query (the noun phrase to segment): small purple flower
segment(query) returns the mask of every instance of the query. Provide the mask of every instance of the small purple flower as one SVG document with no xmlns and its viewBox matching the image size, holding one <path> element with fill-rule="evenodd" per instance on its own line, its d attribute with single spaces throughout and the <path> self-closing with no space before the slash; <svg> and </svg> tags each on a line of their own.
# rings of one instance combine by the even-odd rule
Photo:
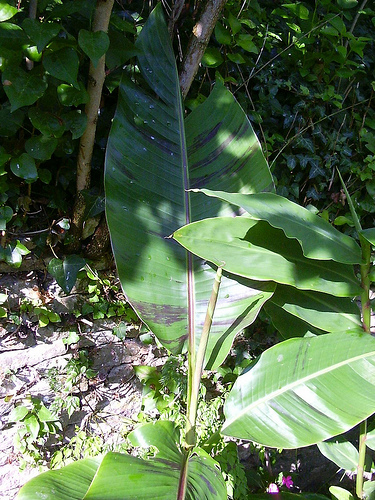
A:
<svg viewBox="0 0 375 500">
<path fill-rule="evenodd" d="M 282 485 L 286 486 L 289 490 L 292 486 L 293 488 L 293 481 L 291 477 L 291 476 L 284 477 L 283 475 L 282 481 Z"/>
<path fill-rule="evenodd" d="M 272 483 L 268 486 L 267 491 L 267 492 L 272 494 L 279 493 L 279 489 L 277 485 L 274 483 Z"/>
</svg>

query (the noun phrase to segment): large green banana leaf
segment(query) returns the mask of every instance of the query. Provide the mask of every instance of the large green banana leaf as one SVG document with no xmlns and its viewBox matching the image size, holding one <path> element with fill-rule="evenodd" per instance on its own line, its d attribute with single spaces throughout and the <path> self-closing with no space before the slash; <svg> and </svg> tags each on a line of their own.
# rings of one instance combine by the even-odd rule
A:
<svg viewBox="0 0 375 500">
<path fill-rule="evenodd" d="M 248 212 L 254 219 L 267 221 L 271 226 L 283 230 L 287 237 L 297 239 L 300 243 L 305 256 L 312 259 L 325 260 L 332 260 L 343 263 L 352 264 L 361 264 L 361 249 L 354 239 L 336 230 L 326 221 L 308 210 L 285 198 L 272 193 L 261 193 L 249 196 L 238 193 L 228 193 L 201 189 L 206 195 L 221 199 L 239 206 Z"/>
<path fill-rule="evenodd" d="M 278 331 L 283 340 L 289 339 L 295 337 L 300 337 L 323 334 L 327 332 L 318 329 L 300 318 L 289 313 L 270 300 L 265 304 L 264 309 L 270 318 L 273 324 Z"/>
<path fill-rule="evenodd" d="M 282 285 L 278 285 L 271 302 L 285 311 L 294 316 L 303 320 L 313 326 L 324 331 L 329 332 L 352 330 L 362 330 L 362 323 L 360 315 L 360 311 L 356 303 L 349 298 L 341 297 L 315 292 L 308 290 L 298 290 L 292 287 Z"/>
<path fill-rule="evenodd" d="M 179 243 L 190 251 L 231 273 L 254 280 L 271 280 L 305 290 L 312 290 L 342 297 L 352 297 L 360 294 L 361 290 L 358 280 L 354 277 L 353 266 L 332 261 L 317 260 L 309 259 L 303 256 L 300 245 L 295 239 L 287 238 L 282 230 L 274 228 L 265 221 L 257 221 L 244 217 L 216 217 L 195 222 L 185 226 L 176 231 L 173 236 Z"/>
<path fill-rule="evenodd" d="M 147 460 L 120 453 L 108 453 L 103 458 L 87 459 L 76 462 L 61 469 L 46 472 L 29 481 L 20 491 L 17 500 L 131 500 L 139 500 L 144 499 L 155 500 L 176 499 L 183 460 L 183 456 L 177 445 L 179 433 L 172 422 L 160 421 L 154 424 L 146 424 L 129 435 L 130 440 L 137 446 L 148 448 L 152 445 L 158 449 L 156 456 Z M 187 473 L 187 483 L 186 500 L 223 500 L 227 499 L 226 488 L 219 466 L 203 449 L 195 448 L 190 458 Z"/>
<path fill-rule="evenodd" d="M 51 470 L 41 474 L 27 482 L 21 489 L 15 499 L 19 500 L 82 500 L 90 486 L 94 477 L 98 470 L 102 461 L 102 457 L 84 459 L 69 465 L 59 470 Z"/>
<path fill-rule="evenodd" d="M 339 332 L 307 338 L 287 340 L 265 351 L 252 369 L 238 377 L 226 401 L 224 409 L 226 418 L 222 430 L 225 435 L 251 440 L 267 446 L 283 448 L 297 448 L 319 442 L 346 431 L 374 413 L 375 409 L 375 338 L 368 334 Z"/>
<path fill-rule="evenodd" d="M 221 214 L 232 215 L 235 210 L 220 200 L 192 194 L 188 189 L 205 187 L 236 192 L 252 193 L 272 189 L 272 178 L 258 141 L 246 116 L 229 91 L 217 84 L 209 98 L 186 119 L 181 99 L 175 60 L 160 3 L 151 14 L 136 43 L 139 69 L 132 78 L 125 78 L 121 84 L 118 106 L 109 137 L 105 169 L 106 211 L 113 249 L 120 279 L 127 298 L 142 319 L 165 346 L 174 352 L 179 352 L 186 342 L 190 331 L 192 343 L 194 338 L 193 327 L 199 339 L 215 274 L 209 265 L 186 254 L 185 250 L 168 237 L 178 228 L 192 221 Z M 214 319 L 206 357 L 211 368 L 220 364 L 228 352 L 236 332 L 253 321 L 262 305 L 272 294 L 274 286 L 267 284 L 255 290 L 240 280 L 223 278 L 217 308 L 220 313 Z M 144 82 L 142 87 L 134 83 L 134 78 Z M 145 81 L 151 89 L 145 91 Z"/>
</svg>

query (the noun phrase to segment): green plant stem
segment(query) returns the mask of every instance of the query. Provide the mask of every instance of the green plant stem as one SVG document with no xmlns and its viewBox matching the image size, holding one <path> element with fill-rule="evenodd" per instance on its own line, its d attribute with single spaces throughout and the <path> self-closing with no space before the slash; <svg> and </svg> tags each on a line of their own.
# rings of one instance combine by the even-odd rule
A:
<svg viewBox="0 0 375 500">
<path fill-rule="evenodd" d="M 184 500 L 185 498 L 187 486 L 188 459 L 190 455 L 190 451 L 188 450 L 187 450 L 184 455 L 181 470 L 178 489 L 177 498 L 177 500 Z"/>
<path fill-rule="evenodd" d="M 197 353 L 189 344 L 188 365 L 188 389 L 187 412 L 185 435 L 186 448 L 182 465 L 178 489 L 177 500 L 184 500 L 186 494 L 188 471 L 188 462 L 191 451 L 196 444 L 196 436 L 195 429 L 198 401 L 200 382 L 203 370 L 206 350 L 219 290 L 221 281 L 222 272 L 222 268 L 218 267 L 212 291 L 208 306 Z"/>
<path fill-rule="evenodd" d="M 371 246 L 369 242 L 360 234 L 360 240 L 362 251 L 363 263 L 360 267 L 361 273 L 361 285 L 363 289 L 361 296 L 361 300 L 363 323 L 363 327 L 366 332 L 370 333 L 371 319 L 370 293 L 370 289 L 371 281 L 369 276 L 371 265 Z"/>
<path fill-rule="evenodd" d="M 358 498 L 363 499 L 363 478 L 366 450 L 367 425 L 367 419 L 360 424 L 359 452 L 359 457 L 357 470 L 356 487 L 356 494 Z"/>
<path fill-rule="evenodd" d="M 362 254 L 363 262 L 360 267 L 361 273 L 361 285 L 363 290 L 361 295 L 362 317 L 363 327 L 366 333 L 370 333 L 371 316 L 370 297 L 370 282 L 369 273 L 371 265 L 371 247 L 368 241 L 359 232 L 359 237 L 362 250 Z M 366 452 L 367 424 L 367 419 L 360 424 L 359 449 L 359 455 L 356 482 L 356 494 L 360 499 L 363 498 L 363 477 Z"/>
<path fill-rule="evenodd" d="M 189 446 L 194 446 L 196 441 L 195 432 L 195 424 L 197 412 L 198 400 L 200 383 L 203 370 L 206 350 L 216 304 L 221 281 L 222 272 L 222 268 L 219 267 L 216 274 L 212 292 L 208 305 L 198 350 L 195 357 L 194 353 L 190 353 L 196 359 L 191 374 L 189 372 L 189 379 L 191 375 L 190 396 L 188 402 L 186 437 L 186 441 Z"/>
<path fill-rule="evenodd" d="M 371 266 L 371 245 L 362 235 L 362 228 L 352 200 L 341 175 L 340 171 L 337 169 L 338 175 L 344 190 L 359 239 L 362 252 L 362 262 L 360 266 L 361 278 L 361 285 L 362 289 L 361 298 L 362 318 L 363 328 L 365 332 L 370 333 L 371 316 L 370 299 L 370 281 L 369 274 Z M 367 424 L 367 420 L 364 420 L 360 425 L 359 448 L 359 456 L 357 469 L 356 486 L 356 494 L 358 498 L 363 499 L 363 477 L 366 452 Z"/>
</svg>

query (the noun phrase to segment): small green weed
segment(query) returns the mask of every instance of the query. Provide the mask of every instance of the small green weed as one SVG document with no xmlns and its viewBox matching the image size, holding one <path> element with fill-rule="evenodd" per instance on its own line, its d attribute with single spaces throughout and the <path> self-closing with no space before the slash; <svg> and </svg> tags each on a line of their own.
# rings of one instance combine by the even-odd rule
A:
<svg viewBox="0 0 375 500">
<path fill-rule="evenodd" d="M 21 303 L 19 312 L 21 317 L 25 314 L 29 316 L 31 320 L 37 319 L 39 327 L 45 327 L 49 325 L 49 323 L 57 323 L 61 322 L 61 317 L 55 312 L 50 309 L 44 305 L 41 305 L 39 300 L 31 301 L 25 300 Z"/>
<path fill-rule="evenodd" d="M 113 277 L 102 277 L 88 266 L 86 266 L 81 277 L 87 277 L 89 281 L 87 288 L 89 296 L 87 300 L 83 305 L 80 311 L 75 311 L 76 317 L 92 315 L 93 320 L 116 317 L 123 317 L 128 322 L 137 322 L 139 321 L 136 315 L 129 305 L 123 300 L 118 299 L 119 290 L 118 286 L 113 283 Z"/>
<path fill-rule="evenodd" d="M 222 409 L 226 395 L 236 379 L 241 368 L 237 366 L 233 371 L 228 367 L 222 367 L 220 373 L 213 373 L 209 372 L 203 377 L 198 407 L 196 428 L 197 440 L 204 449 L 209 453 L 220 463 L 225 482 L 227 486 L 228 498 L 236 500 L 246 500 L 249 492 L 244 468 L 238 457 L 237 446 L 235 442 L 226 440 L 219 433 L 224 418 Z M 152 422 L 156 412 L 159 418 L 165 420 L 172 420 L 182 428 L 185 418 L 186 408 L 183 402 L 186 398 L 187 391 L 186 378 L 186 355 L 178 355 L 169 357 L 165 364 L 160 368 L 149 366 L 138 366 L 134 367 L 137 376 L 143 384 L 143 403 L 142 410 L 138 416 L 140 422 Z M 146 450 L 135 450 L 142 458 L 153 455 L 152 447 Z"/>
<path fill-rule="evenodd" d="M 235 500 L 247 500 L 249 492 L 247 485 L 247 480 L 245 471 L 243 466 L 240 462 L 238 455 L 237 445 L 234 441 L 224 442 L 222 438 L 220 440 L 221 449 L 220 454 L 216 455 L 215 458 L 221 466 L 222 473 L 227 487 L 228 498 Z"/>
<path fill-rule="evenodd" d="M 76 356 L 69 360 L 65 368 L 66 375 L 62 376 L 56 368 L 52 368 L 48 370 L 47 375 L 51 389 L 57 394 L 50 408 L 58 414 L 63 410 L 67 411 L 69 418 L 77 410 L 80 408 L 80 398 L 72 393 L 84 378 L 89 379 L 93 378 L 97 375 L 96 371 L 91 369 L 90 367 L 92 363 L 88 356 L 88 352 L 85 350 L 81 350 L 76 353 Z M 70 338 L 75 342 L 77 338 L 70 335 L 66 340 Z"/>
<path fill-rule="evenodd" d="M 27 396 L 20 405 L 16 406 L 12 411 L 9 417 L 9 423 L 17 423 L 18 429 L 14 441 L 15 448 L 22 454 L 22 458 L 20 468 L 23 469 L 27 464 L 38 465 L 43 465 L 48 458 L 45 445 L 47 440 L 52 436 L 59 438 L 62 427 L 55 414 L 45 406 L 41 400 L 32 396 Z"/>
<path fill-rule="evenodd" d="M 1 293 L 0 294 L 0 319 L 3 318 L 7 318 L 8 312 L 7 314 L 7 309 L 4 307 L 3 307 L 6 302 L 7 302 L 8 298 L 7 294 Z"/>
<path fill-rule="evenodd" d="M 80 459 L 92 457 L 111 451 L 122 452 L 128 450 L 128 446 L 125 440 L 117 446 L 108 444 L 101 436 L 93 435 L 86 430 L 83 430 L 76 426 L 75 430 L 75 434 L 69 442 L 54 453 L 51 460 L 51 469 L 59 468 Z"/>
</svg>

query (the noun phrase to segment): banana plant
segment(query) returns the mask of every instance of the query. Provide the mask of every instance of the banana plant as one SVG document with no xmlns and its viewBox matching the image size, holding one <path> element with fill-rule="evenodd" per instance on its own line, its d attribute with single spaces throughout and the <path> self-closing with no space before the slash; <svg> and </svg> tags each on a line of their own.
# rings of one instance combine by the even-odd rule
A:
<svg viewBox="0 0 375 500">
<path fill-rule="evenodd" d="M 225 403 L 224 410 L 226 418 L 221 431 L 224 435 L 246 439 L 272 447 L 295 448 L 317 443 L 323 454 L 345 469 L 356 472 L 356 494 L 358 499 L 370 495 L 375 489 L 375 481 L 364 481 L 364 468 L 367 442 L 366 419 L 375 412 L 375 339 L 370 333 L 370 306 L 369 293 L 374 269 L 371 263 L 371 247 L 375 242 L 373 229 L 362 230 L 347 192 L 360 243 L 336 230 L 328 223 L 306 209 L 272 193 L 246 195 L 214 191 L 204 189 L 198 191 L 210 197 L 217 197 L 240 207 L 248 213 L 248 218 L 210 218 L 187 225 L 174 233 L 174 238 L 187 249 L 231 273 L 255 280 L 272 280 L 277 282 L 276 290 L 265 306 L 272 320 L 286 338 L 302 336 L 284 341 L 265 351 L 251 369 L 239 376 Z M 347 431 L 360 423 L 359 451 L 350 443 L 340 437 L 327 442 L 322 442 Z M 354 496 L 341 488 L 332 488 L 331 494 L 339 500 Z M 362 320 L 353 298 L 361 296 L 362 308 Z M 355 264 L 360 270 L 360 280 L 355 273 Z M 368 434 L 370 443 L 374 432 Z"/>
<path fill-rule="evenodd" d="M 150 16 L 137 41 L 138 59 L 137 71 L 124 77 L 121 84 L 118 105 L 107 147 L 105 180 L 106 186 L 106 213 L 119 276 L 127 298 L 139 316 L 166 348 L 175 354 L 188 346 L 193 351 L 197 350 L 206 312 L 207 302 L 216 272 L 200 259 L 194 258 L 168 237 L 178 228 L 190 222 L 218 215 L 234 216 L 237 212 L 229 204 L 217 199 L 201 199 L 192 196 L 190 189 L 198 188 L 221 189 L 232 192 L 254 193 L 273 189 L 272 177 L 256 136 L 245 114 L 230 92 L 220 83 L 216 85 L 208 99 L 185 118 L 175 59 L 160 4 Z M 273 294 L 273 284 L 253 283 L 241 279 L 235 280 L 223 276 L 218 302 L 217 315 L 213 323 L 206 356 L 206 365 L 211 368 L 219 366 L 227 355 L 237 332 L 254 321 L 262 305 Z"/>
<path fill-rule="evenodd" d="M 120 88 L 119 102 L 109 139 L 106 161 L 106 210 L 117 267 L 125 294 L 141 318 L 171 352 L 180 352 L 186 345 L 188 349 L 188 392 L 186 424 L 184 432 L 167 420 L 138 427 L 128 437 L 135 446 L 157 449 L 154 456 L 146 460 L 124 454 L 109 453 L 102 457 L 79 461 L 57 471 L 49 471 L 32 480 L 21 489 L 17 500 L 52 499 L 166 499 L 227 499 L 226 489 L 219 466 L 196 441 L 195 428 L 199 387 L 203 369 L 219 367 L 228 352 L 236 332 L 253 321 L 263 305 L 288 339 L 267 350 L 236 381 L 224 405 L 225 421 L 221 431 L 226 436 L 251 440 L 272 447 L 294 448 L 320 442 L 343 432 L 363 421 L 375 411 L 375 340 L 362 325 L 358 308 L 352 301 L 358 295 L 365 299 L 363 283 L 369 281 L 368 244 L 364 253 L 354 240 L 340 233 L 316 215 L 273 193 L 272 178 L 251 125 L 231 94 L 219 83 L 207 100 L 186 118 L 182 104 L 173 52 L 159 4 L 150 16 L 137 41 L 138 66 L 124 78 Z M 361 267 L 361 281 L 354 273 L 355 264 Z M 373 232 L 361 237 L 371 239 Z M 280 498 L 297 498 L 287 494 Z"/>
</svg>

